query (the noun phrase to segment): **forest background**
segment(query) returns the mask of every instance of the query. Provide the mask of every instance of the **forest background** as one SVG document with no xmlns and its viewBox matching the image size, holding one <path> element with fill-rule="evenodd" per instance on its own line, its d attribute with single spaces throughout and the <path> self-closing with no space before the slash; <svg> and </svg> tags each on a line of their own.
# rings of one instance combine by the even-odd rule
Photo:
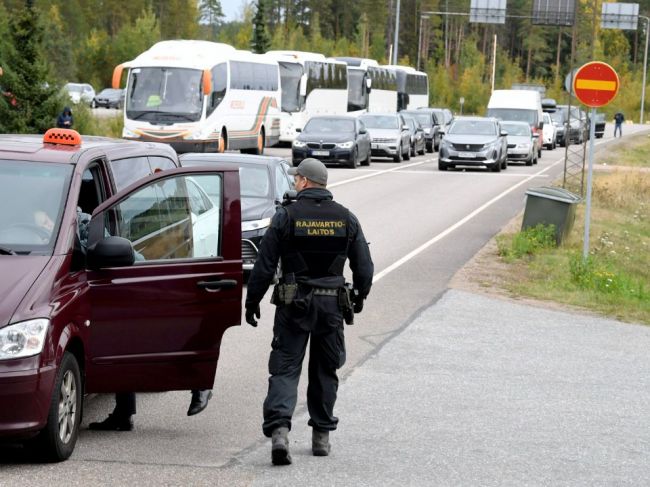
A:
<svg viewBox="0 0 650 487">
<path fill-rule="evenodd" d="M 134 58 L 160 39 L 201 39 L 227 43 L 239 48 L 263 52 L 269 49 L 313 51 L 330 56 L 354 56 L 374 58 L 382 64 L 389 62 L 394 35 L 396 0 L 255 0 L 243 5 L 238 20 L 225 22 L 219 0 L 0 0 L 0 65 L 5 73 L 0 78 L 1 88 L 23 102 L 12 106 L 10 96 L 0 96 L 0 132 L 42 132 L 61 105 L 60 88 L 65 82 L 89 82 L 97 91 L 109 86 L 114 66 Z M 506 8 L 508 17 L 503 25 L 470 23 L 467 16 L 433 14 L 422 20 L 422 12 L 470 12 L 470 0 L 401 0 L 399 31 L 399 64 L 415 66 L 420 52 L 420 68 L 429 74 L 431 106 L 446 106 L 458 113 L 462 96 L 464 113 L 483 114 L 491 92 L 494 36 L 497 40 L 494 87 L 499 90 L 521 82 L 545 85 L 548 97 L 567 103 L 564 80 L 571 67 L 572 39 L 575 39 L 575 68 L 590 60 L 603 60 L 616 68 L 621 80 L 621 88 L 617 99 L 604 110 L 611 116 L 616 111 L 624 112 L 628 120 L 639 120 L 646 22 L 640 21 L 637 31 L 600 29 L 601 0 L 577 0 L 576 27 L 539 26 L 531 24 L 532 0 L 509 0 Z M 640 14 L 650 12 L 650 0 L 641 0 Z"/>
</svg>

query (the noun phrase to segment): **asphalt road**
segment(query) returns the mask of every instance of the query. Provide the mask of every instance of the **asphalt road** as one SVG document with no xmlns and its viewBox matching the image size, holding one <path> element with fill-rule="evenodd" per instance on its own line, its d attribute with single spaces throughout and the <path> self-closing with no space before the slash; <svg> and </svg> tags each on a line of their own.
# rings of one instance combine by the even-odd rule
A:
<svg viewBox="0 0 650 487">
<path fill-rule="evenodd" d="M 370 242 L 376 270 L 374 286 L 363 313 L 354 325 L 346 328 L 348 361 L 341 371 L 343 389 L 346 377 L 363 365 L 410 324 L 419 313 L 437 300 L 447 288 L 450 279 L 494 234 L 524 207 L 526 189 L 551 184 L 563 171 L 563 149 L 545 151 L 537 166 L 510 165 L 507 171 L 496 174 L 479 169 L 438 172 L 436 154 L 428 154 L 400 164 L 374 159 L 370 167 L 354 169 L 331 168 L 329 186 L 337 201 L 347 206 L 357 215 Z M 261 323 L 255 330 L 247 325 L 229 329 L 224 337 L 214 390 L 215 395 L 206 411 L 192 418 L 185 416 L 190 397 L 189 391 L 139 395 L 135 431 L 131 433 L 104 433 L 87 431 L 88 422 L 102 419 L 113 408 L 112 396 L 93 396 L 86 399 L 83 427 L 75 452 L 69 461 L 55 465 L 34 465 L 19 449 L 0 450 L 0 485 L 17 485 L 19 481 L 32 485 L 121 484 L 128 482 L 152 485 L 186 485 L 210 483 L 220 485 L 248 485 L 264 473 L 265 465 L 245 470 L 235 468 L 247 454 L 267 444 L 261 432 L 261 408 L 267 385 L 267 363 L 272 333 L 273 306 L 264 300 Z M 303 374 L 296 418 L 303 414 L 306 382 Z M 612 127 L 608 127 L 606 138 L 597 140 L 597 147 L 611 142 Z M 270 148 L 266 154 L 289 155 L 289 149 Z M 626 125 L 626 135 L 646 128 Z"/>
</svg>

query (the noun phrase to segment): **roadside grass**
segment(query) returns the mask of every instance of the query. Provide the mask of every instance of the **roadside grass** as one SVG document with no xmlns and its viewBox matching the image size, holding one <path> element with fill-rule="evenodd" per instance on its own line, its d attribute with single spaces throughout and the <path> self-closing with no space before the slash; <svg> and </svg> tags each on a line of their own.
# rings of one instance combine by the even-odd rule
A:
<svg viewBox="0 0 650 487">
<path fill-rule="evenodd" d="M 81 135 L 92 135 L 119 138 L 122 136 L 123 121 L 123 116 L 112 116 L 102 117 L 94 116 L 90 108 L 83 104 L 79 104 L 72 107 L 74 119 L 74 129 L 78 131 Z"/>
<path fill-rule="evenodd" d="M 559 248 L 547 237 L 554 234 L 552 228 L 540 226 L 522 232 L 501 234 L 496 238 L 500 259 L 509 266 L 501 281 L 501 286 L 513 294 L 543 300 L 548 300 L 588 309 L 623 321 L 650 324 L 650 174 L 636 171 L 615 171 L 611 173 L 598 173 L 594 175 L 589 257 L 584 261 L 582 254 L 584 227 L 584 204 L 578 205 L 574 227 L 566 241 Z M 650 140 L 646 140 L 646 148 L 650 156 Z"/>
<path fill-rule="evenodd" d="M 632 136 L 625 138 L 625 144 L 617 144 L 614 150 L 609 150 L 599 159 L 598 163 L 613 166 L 650 167 L 650 136 L 645 134 Z"/>
</svg>

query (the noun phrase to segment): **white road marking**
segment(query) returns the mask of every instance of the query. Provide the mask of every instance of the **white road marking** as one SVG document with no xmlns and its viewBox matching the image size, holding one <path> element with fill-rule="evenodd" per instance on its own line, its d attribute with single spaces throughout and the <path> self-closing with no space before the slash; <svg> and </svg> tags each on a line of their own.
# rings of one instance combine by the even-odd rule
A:
<svg viewBox="0 0 650 487">
<path fill-rule="evenodd" d="M 529 176 L 485 203 L 457 222 L 426 242 L 404 256 L 378 273 L 374 275 L 373 282 L 376 282 L 400 267 L 427 249 L 431 246 L 463 225 L 487 208 L 520 186 L 535 178 L 542 176 L 549 177 L 545 173 L 557 165 L 564 162 L 564 153 L 560 158 L 545 168 Z M 616 139 L 607 139 L 594 143 L 598 145 L 605 144 L 613 141 Z"/>
<path fill-rule="evenodd" d="M 386 268 L 375 275 L 372 279 L 375 283 L 393 271 L 397 269 L 427 249 L 431 246 L 463 225 L 487 208 L 520 186 L 533 179 L 542 175 L 558 164 L 563 162 L 564 158 L 562 157 L 544 169 L 536 173 L 530 175 L 523 180 L 514 185 L 488 201 L 457 222 L 426 242 L 404 256 Z"/>
<path fill-rule="evenodd" d="M 385 170 L 381 170 L 373 173 L 351 178 L 328 185 L 328 188 L 331 188 L 370 178 L 397 171 L 401 169 L 418 166 L 423 164 L 432 162 L 438 159 L 434 158 L 403 165 L 397 166 L 390 169 Z"/>
</svg>

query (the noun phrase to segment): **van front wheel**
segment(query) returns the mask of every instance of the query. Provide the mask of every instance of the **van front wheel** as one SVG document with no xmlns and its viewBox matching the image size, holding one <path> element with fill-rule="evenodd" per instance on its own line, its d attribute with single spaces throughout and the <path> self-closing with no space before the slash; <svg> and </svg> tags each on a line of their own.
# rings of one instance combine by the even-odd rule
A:
<svg viewBox="0 0 650 487">
<path fill-rule="evenodd" d="M 57 373 L 50 405 L 47 424 L 36 439 L 37 447 L 44 460 L 51 462 L 59 462 L 68 459 L 73 451 L 78 437 L 81 414 L 82 400 L 82 390 L 80 369 L 76 359 L 71 353 L 65 352 Z"/>
</svg>

